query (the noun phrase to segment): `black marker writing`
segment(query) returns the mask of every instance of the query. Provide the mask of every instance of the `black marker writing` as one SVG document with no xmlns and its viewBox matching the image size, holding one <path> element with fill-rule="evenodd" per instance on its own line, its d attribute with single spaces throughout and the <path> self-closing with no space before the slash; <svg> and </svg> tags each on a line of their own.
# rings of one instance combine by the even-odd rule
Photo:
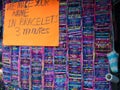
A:
<svg viewBox="0 0 120 90">
<path fill-rule="evenodd" d="M 58 15 L 52 15 L 44 18 L 40 17 L 34 18 L 21 18 L 19 24 L 20 25 L 46 25 L 54 23 L 57 23 L 58 19 Z"/>
<path fill-rule="evenodd" d="M 18 27 L 15 28 L 16 32 L 16 36 L 20 36 L 20 28 Z"/>
<path fill-rule="evenodd" d="M 36 6 L 44 6 L 48 5 L 49 1 L 50 0 L 36 0 Z"/>
<path fill-rule="evenodd" d="M 18 4 L 17 8 L 29 8 L 29 7 L 34 7 L 34 6 L 46 6 L 49 5 L 49 3 L 50 1 L 49 0 L 36 0 L 35 3 L 34 3 L 34 0 L 26 0 L 26 1 L 20 2 Z M 34 3 L 34 4 L 33 3 Z"/>
<path fill-rule="evenodd" d="M 15 27 L 16 25 L 16 20 L 14 19 L 10 19 L 8 22 L 8 27 Z"/>
<path fill-rule="evenodd" d="M 13 11 L 12 16 L 15 16 L 18 17 L 16 16 L 21 17 L 19 16 L 27 17 L 28 15 L 28 9 L 22 9 L 24 10 L 19 10 Z"/>
<path fill-rule="evenodd" d="M 38 27 L 40 28 L 25 28 L 23 31 L 23 35 L 36 34 L 34 35 L 39 34 L 48 34 L 49 33 L 48 29 L 49 31 L 49 28 Z"/>
</svg>

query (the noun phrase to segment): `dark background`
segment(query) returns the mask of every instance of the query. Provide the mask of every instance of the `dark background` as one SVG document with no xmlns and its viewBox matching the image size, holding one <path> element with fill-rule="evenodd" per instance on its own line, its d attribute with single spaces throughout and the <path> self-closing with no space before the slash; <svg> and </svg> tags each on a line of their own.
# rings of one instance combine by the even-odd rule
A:
<svg viewBox="0 0 120 90">
<path fill-rule="evenodd" d="M 115 42 L 114 40 L 115 48 L 116 52 L 119 53 L 119 55 L 120 55 L 120 4 L 120 0 L 113 0 L 112 4 L 113 6 L 112 5 L 112 10 L 113 22 L 114 34 Z M 120 81 L 118 84 L 112 83 L 112 90 L 120 90 Z M 118 77 L 119 77 L 120 80 L 120 69 L 119 70 L 119 72 L 117 73 L 112 73 L 111 71 L 112 74 Z M 118 68 L 120 68 L 120 61 L 120 56 L 119 56 L 118 64 Z"/>
<path fill-rule="evenodd" d="M 118 54 L 119 52 L 119 56 L 120 54 L 120 0 L 112 0 L 112 3 L 113 7 L 112 5 L 113 11 L 112 10 L 113 15 L 111 16 L 113 16 L 113 20 L 114 32 L 115 36 L 114 34 L 115 42 L 114 40 L 115 45 L 115 49 L 117 52 Z M 120 90 L 120 82 L 117 84 L 112 83 L 112 90 Z M 2 35 L 3 31 L 2 33 L 3 29 L 2 31 L 3 27 L 1 25 L 0 28 L 0 40 L 1 43 L 2 38 Z M 120 69 L 118 73 L 112 73 L 111 71 L 112 74 L 118 77 L 119 77 L 120 80 Z M 0 50 L 0 69 L 2 65 L 1 66 L 2 58 L 2 53 Z M 2 0 L 0 0 L 0 12 L 2 9 Z M 119 63 L 118 61 L 119 65 L 118 63 L 118 68 L 120 68 L 120 56 L 119 57 Z M 2 46 L 2 42 L 1 44 L 0 42 L 0 47 Z M 1 20 L 0 22 L 2 22 Z"/>
</svg>

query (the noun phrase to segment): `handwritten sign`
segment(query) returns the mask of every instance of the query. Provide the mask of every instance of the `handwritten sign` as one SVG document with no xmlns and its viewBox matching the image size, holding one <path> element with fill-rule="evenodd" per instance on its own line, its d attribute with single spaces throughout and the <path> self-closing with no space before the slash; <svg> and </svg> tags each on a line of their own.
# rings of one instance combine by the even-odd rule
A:
<svg viewBox="0 0 120 90">
<path fill-rule="evenodd" d="M 58 46 L 59 44 L 59 1 L 57 0 L 25 0 L 25 1 L 13 3 L 6 4 L 5 9 L 4 29 L 3 39 L 3 43 L 4 45 L 27 46 Z"/>
</svg>

